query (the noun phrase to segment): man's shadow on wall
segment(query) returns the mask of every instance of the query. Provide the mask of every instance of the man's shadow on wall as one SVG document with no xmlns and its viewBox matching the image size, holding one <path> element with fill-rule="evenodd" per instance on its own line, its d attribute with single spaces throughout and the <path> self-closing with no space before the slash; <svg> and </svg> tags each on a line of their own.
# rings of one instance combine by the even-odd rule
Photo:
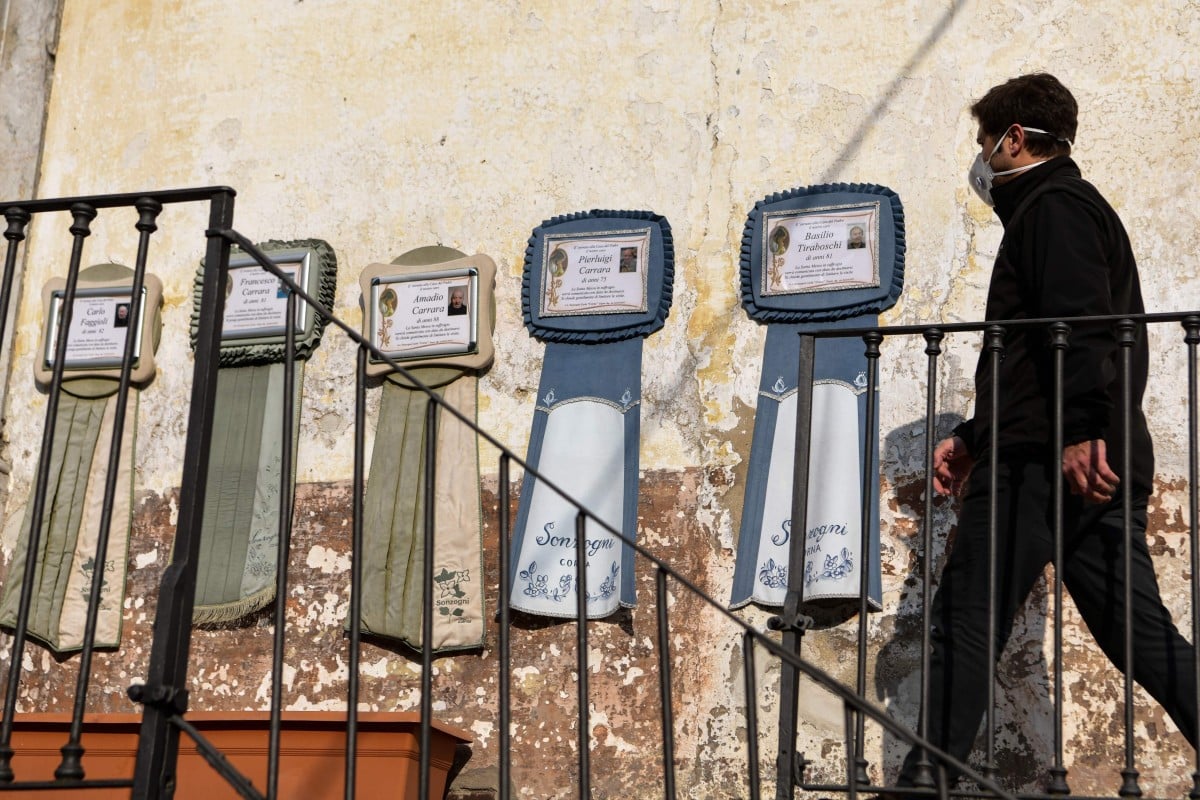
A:
<svg viewBox="0 0 1200 800">
<path fill-rule="evenodd" d="M 921 652 L 924 601 L 931 601 L 957 532 L 958 499 L 937 496 L 933 497 L 931 564 L 932 589 L 928 594 L 922 589 L 925 515 L 925 419 L 921 418 L 891 430 L 882 441 L 881 464 L 890 465 L 882 477 L 884 482 L 882 504 L 892 510 L 892 522 L 881 542 L 885 596 L 890 583 L 902 576 L 899 598 L 892 617 L 881 620 L 885 639 L 875 658 L 875 684 L 877 696 L 892 717 L 915 732 L 918 726 L 921 697 Z M 996 730 L 995 766 L 1005 785 L 1018 788 L 1041 783 L 1045 775 L 1050 748 L 1042 744 L 1051 741 L 1053 713 L 1050 666 L 1044 657 L 1042 645 L 1052 608 L 1045 581 L 1040 581 L 1016 615 L 1007 647 L 998 655 L 995 722 Z M 894 782 L 910 743 L 884 730 L 882 736 L 882 776 L 886 785 Z M 935 419 L 936 443 L 963 420 L 960 414 L 941 414 Z M 979 765 L 984 759 L 986 720 L 981 725 L 969 763 Z M 907 548 L 907 559 L 900 555 Z"/>
</svg>

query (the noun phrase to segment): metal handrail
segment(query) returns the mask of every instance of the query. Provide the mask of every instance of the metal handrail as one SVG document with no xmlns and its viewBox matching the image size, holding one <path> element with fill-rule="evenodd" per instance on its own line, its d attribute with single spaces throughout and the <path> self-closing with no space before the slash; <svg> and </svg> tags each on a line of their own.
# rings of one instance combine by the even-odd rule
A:
<svg viewBox="0 0 1200 800">
<path fill-rule="evenodd" d="M 980 786 L 1000 797 L 1011 798 L 1016 796 L 1001 789 L 987 772 L 980 774 L 941 751 L 894 719 L 887 711 L 867 702 L 864 696 L 865 680 L 860 663 L 856 688 L 852 689 L 843 685 L 822 669 L 800 656 L 797 644 L 805 629 L 797 597 L 791 597 L 782 625 L 786 632 L 781 643 L 752 626 L 721 603 L 714 600 L 688 578 L 674 569 L 666 562 L 593 513 L 573 498 L 549 477 L 540 473 L 522 458 L 423 383 L 409 370 L 376 348 L 354 328 L 339 318 L 312 297 L 262 251 L 232 227 L 233 190 L 226 187 L 195 189 L 0 203 L 0 211 L 9 221 L 9 254 L 4 291 L 5 303 L 15 259 L 15 249 L 24 236 L 24 225 L 33 213 L 89 208 L 94 213 L 95 209 L 182 202 L 207 201 L 211 203 L 207 264 L 200 316 L 192 400 L 188 428 L 189 443 L 184 458 L 187 474 L 207 475 L 207 436 L 211 431 L 212 400 L 215 390 L 217 360 L 215 347 L 219 338 L 221 294 L 213 288 L 220 286 L 227 274 L 229 250 L 232 245 L 238 246 L 289 289 L 289 303 L 304 302 L 347 335 L 357 345 L 360 379 L 356 392 L 355 495 L 356 509 L 361 502 L 364 399 L 361 375 L 367 354 L 392 368 L 429 399 L 429 425 L 437 426 L 439 413 L 444 412 L 466 426 L 499 451 L 500 497 L 500 546 L 499 667 L 502 677 L 499 693 L 500 713 L 505 723 L 500 730 L 500 796 L 508 798 L 510 780 L 508 711 L 510 707 L 509 608 L 510 587 L 509 516 L 509 471 L 514 462 L 528 474 L 578 509 L 576 547 L 584 545 L 583 527 L 588 520 L 615 537 L 653 565 L 655 572 L 660 669 L 660 689 L 663 705 L 663 761 L 664 791 L 667 797 L 675 797 L 674 762 L 674 725 L 671 703 L 672 692 L 667 594 L 670 580 L 720 615 L 740 632 L 745 668 L 747 719 L 752 741 L 748 744 L 750 795 L 758 797 L 757 723 L 754 670 L 755 648 L 761 648 L 797 676 L 802 675 L 840 700 L 846 712 L 847 728 L 847 784 L 822 788 L 849 793 L 852 798 L 864 788 L 865 765 L 862 761 L 863 720 L 869 719 L 899 738 L 923 749 L 931 756 L 977 782 Z M 160 797 L 158 780 L 173 769 L 173 759 L 177 757 L 178 735 L 181 730 L 196 739 L 199 749 L 245 797 L 261 797 L 256 790 L 216 753 L 186 721 L 187 699 L 184 687 L 188 658 L 188 639 L 194 590 L 194 552 L 181 552 L 164 573 L 154 647 L 146 686 L 131 688 L 131 694 L 144 704 L 144 719 L 136 774 L 133 783 L 135 797 Z M 997 322 L 871 327 L 811 333 L 811 338 L 860 336 L 878 351 L 878 343 L 887 337 L 918 334 L 930 341 L 940 340 L 944 333 L 987 330 Z M 586 795 L 589 784 L 587 674 L 586 652 L 587 638 L 587 621 L 582 595 L 577 601 L 577 642 L 579 649 L 579 758 L 580 786 Z M 428 757 L 432 711 L 430 608 L 426 603 L 422 652 L 422 761 L 420 779 L 421 791 L 428 791 Z M 1125 315 L 1071 319 L 1071 325 L 1113 323 L 1126 318 L 1141 323 L 1182 322 L 1189 327 L 1189 348 L 1194 362 L 1196 342 L 1200 340 L 1200 315 L 1192 313 Z M 180 536 L 186 532 L 198 542 L 204 495 L 204 480 L 198 480 L 181 492 L 179 522 Z M 347 707 L 348 721 L 346 796 L 353 796 L 355 787 L 354 759 L 357 710 L 357 683 L 352 679 Z M 786 780 L 786 794 L 791 797 L 793 778 L 804 766 L 796 759 L 794 741 L 781 742 L 781 751 L 790 750 L 790 769 L 781 775 L 780 785 Z M 75 779 L 72 771 L 68 784 L 81 788 L 118 785 L 129 786 L 129 781 L 102 781 Z M 61 783 L 32 782 L 0 784 L 0 791 L 54 787 L 61 788 Z M 361 599 L 358 595 L 360 560 L 355 557 L 352 578 L 351 612 L 355 613 Z M 350 626 L 351 674 L 357 673 L 359 636 L 356 624 Z M 280 695 L 277 689 L 272 698 L 272 753 L 277 754 L 279 716 L 275 711 Z M 1003 322 L 1004 327 L 1046 326 L 1059 320 L 1032 319 Z M 10 682 L 19 671 L 19 652 L 24 640 L 18 637 L 10 664 Z M 276 626 L 276 651 L 280 651 L 283 632 L 282 601 L 280 597 Z M 0 754 L 7 747 L 12 715 L 6 708 Z M 359 552 L 362 535 L 360 513 L 355 513 L 354 552 Z M 431 598 L 429 567 L 432 549 L 430 545 L 426 550 L 425 598 Z M 427 530 L 432 532 L 434 505 L 430 497 L 425 504 Z M 278 759 L 272 756 L 274 764 L 268 778 L 268 797 L 277 791 L 273 776 Z M 1192 536 L 1195 543 L 1195 477 L 1193 473 L 1192 515 Z M 281 542 L 281 570 L 286 580 L 286 544 Z M 807 432 L 797 427 L 798 448 L 805 445 Z M 188 584 L 185 573 L 191 560 L 192 584 Z M 1193 368 L 1191 380 L 1194 413 L 1195 377 Z M 15 689 L 10 689 L 6 700 L 15 703 Z M 293 316 L 289 313 L 289 337 L 292 333 Z M 865 629 L 860 629 L 859 642 L 865 642 Z M 584 557 L 576 558 L 579 569 L 583 569 Z M 1200 787 L 1200 768 L 1198 764 L 1195 780 Z M 874 387 L 874 367 L 869 380 Z M 433 483 L 430 479 L 425 487 L 428 492 Z M 86 677 L 81 674 L 81 684 L 86 685 Z M 280 504 L 289 502 L 285 494 Z M 576 585 L 582 592 L 583 580 Z M 860 626 L 866 615 L 860 613 Z M 797 453 L 808 453 L 803 446 Z M 77 745 L 78 739 L 73 732 L 73 742 Z M 14 233 L 19 223 L 20 234 Z M 0 342 L 4 332 L 0 327 Z M 1193 442 L 1193 472 L 1195 459 Z M 97 593 L 93 587 L 93 600 Z"/>
<path fill-rule="evenodd" d="M 450 414 L 500 451 L 502 466 L 514 462 L 577 509 L 577 528 L 581 528 L 585 519 L 598 524 L 652 564 L 662 574 L 669 577 L 741 629 L 741 634 L 814 682 L 837 696 L 858 714 L 872 719 L 900 738 L 922 747 L 1000 797 L 1014 798 L 990 779 L 938 749 L 897 722 L 886 712 L 866 702 L 859 692 L 846 688 L 817 666 L 808 662 L 756 629 L 706 593 L 660 558 L 606 522 L 468 417 L 446 401 L 401 364 L 373 346 L 369 340 L 310 295 L 289 275 L 273 263 L 267 254 L 235 230 L 211 230 L 209 234 L 224 238 L 239 247 L 330 323 L 339 328 L 361 349 L 369 352 L 372 358 L 385 362 L 428 398 L 430 405 Z M 579 658 L 586 659 L 586 620 L 583 616 L 583 603 L 579 602 Z M 586 724 L 579 724 L 581 738 L 580 757 L 581 780 L 586 781 Z M 583 720 L 586 714 L 586 660 L 579 665 L 581 687 L 580 715 Z M 430 638 L 426 630 L 423 677 L 429 675 L 428 646 Z M 507 612 L 508 596 L 502 590 L 501 609 Z M 502 780 L 501 797 L 506 797 L 508 783 Z M 584 536 L 576 534 L 576 546 L 582 546 Z M 423 714 L 422 726 L 429 726 L 430 720 Z M 507 503 L 501 502 L 501 514 L 506 514 Z M 586 561 L 580 553 L 577 562 L 581 565 Z M 886 334 L 887 329 L 879 328 L 873 330 Z M 433 549 L 427 545 L 426 554 Z"/>
</svg>

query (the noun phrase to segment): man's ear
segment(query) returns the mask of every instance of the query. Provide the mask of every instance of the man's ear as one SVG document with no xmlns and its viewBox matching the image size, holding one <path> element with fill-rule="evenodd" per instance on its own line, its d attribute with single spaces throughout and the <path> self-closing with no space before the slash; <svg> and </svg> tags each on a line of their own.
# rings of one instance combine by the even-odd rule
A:
<svg viewBox="0 0 1200 800">
<path fill-rule="evenodd" d="M 1026 135 L 1023 127 L 1019 125 L 1014 125 L 1006 133 L 1005 142 L 1003 146 L 1011 157 L 1015 158 L 1019 154 L 1024 151 L 1026 142 Z"/>
</svg>

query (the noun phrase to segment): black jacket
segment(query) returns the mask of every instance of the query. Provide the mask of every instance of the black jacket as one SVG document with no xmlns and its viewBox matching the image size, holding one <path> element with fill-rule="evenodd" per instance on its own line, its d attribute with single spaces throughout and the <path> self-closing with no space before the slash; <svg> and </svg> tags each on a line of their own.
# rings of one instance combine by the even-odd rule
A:
<svg viewBox="0 0 1200 800">
<path fill-rule="evenodd" d="M 992 190 L 996 213 L 1006 228 L 991 276 L 986 311 L 987 321 L 1074 317 L 1144 313 L 1136 265 L 1127 234 L 1117 214 L 1091 184 L 1083 180 L 1075 162 L 1059 156 Z M 1109 463 L 1122 479 L 1121 358 L 1113 324 L 1072 323 L 1064 366 L 1064 445 L 1099 438 L 1107 443 Z M 1008 328 L 999 373 L 999 412 L 998 454 L 1052 456 L 1054 393 L 1053 352 L 1047 327 Z M 1153 448 L 1141 406 L 1148 374 L 1148 351 L 1144 329 L 1139 324 L 1131 351 L 1131 418 L 1133 485 L 1149 488 L 1153 477 Z M 990 447 L 992 377 L 990 354 L 984 347 L 976 371 L 976 416 L 956 429 L 976 458 L 984 458 Z"/>
</svg>

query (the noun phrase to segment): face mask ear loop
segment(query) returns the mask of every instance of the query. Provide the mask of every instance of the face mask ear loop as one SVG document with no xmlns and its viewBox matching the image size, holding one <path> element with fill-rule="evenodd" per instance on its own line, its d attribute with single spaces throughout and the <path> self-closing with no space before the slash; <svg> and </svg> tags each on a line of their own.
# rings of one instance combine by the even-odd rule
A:
<svg viewBox="0 0 1200 800">
<path fill-rule="evenodd" d="M 991 168 L 990 162 L 999 150 L 1004 141 L 1008 132 L 1006 131 L 1004 135 L 998 139 L 989 156 L 985 159 L 985 163 Z"/>
<path fill-rule="evenodd" d="M 1059 136 L 1043 129 L 1024 126 L 1016 123 L 1017 126 L 1021 127 L 1023 131 L 1036 133 L 1046 135 L 1054 138 L 1056 142 L 1068 144 L 1068 148 L 1073 148 L 1073 141 L 1068 138 Z M 1010 131 L 1012 126 L 1010 126 Z"/>
<path fill-rule="evenodd" d="M 1053 135 L 1043 130 L 1035 128 L 1021 126 L 1017 123 L 1009 127 L 998 141 L 991 154 L 986 161 L 988 168 L 991 169 L 990 162 L 1013 127 L 1021 127 L 1023 131 L 1043 134 L 1049 136 Z M 1032 164 L 998 172 L 992 171 L 992 178 L 1014 175 L 1022 173 L 1042 164 L 1049 160 L 1048 158 Z M 1056 138 L 1056 141 L 1067 141 L 1070 146 L 1069 140 Z"/>
</svg>

